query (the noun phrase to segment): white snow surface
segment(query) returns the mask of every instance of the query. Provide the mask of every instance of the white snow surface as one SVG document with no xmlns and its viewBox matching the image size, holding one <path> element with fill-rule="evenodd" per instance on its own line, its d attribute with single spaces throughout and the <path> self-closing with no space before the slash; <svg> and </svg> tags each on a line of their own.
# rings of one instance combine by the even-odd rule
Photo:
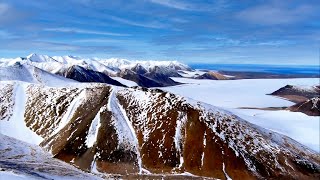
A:
<svg viewBox="0 0 320 180">
<path fill-rule="evenodd" d="M 99 129 L 101 125 L 100 120 L 100 114 L 104 109 L 106 107 L 102 107 L 97 114 L 93 120 L 90 126 L 87 137 L 86 138 L 85 144 L 86 142 L 87 147 L 92 147 L 97 140 L 98 132 Z"/>
<path fill-rule="evenodd" d="M 222 107 L 230 108 L 247 107 L 277 107 L 290 106 L 295 104 L 291 102 L 274 96 L 266 95 L 271 93 L 288 84 L 292 85 L 305 86 L 313 86 L 319 84 L 319 80 L 315 78 L 287 79 L 253 79 L 231 80 L 221 80 L 217 81 L 209 80 L 202 80 L 182 78 L 171 78 L 177 82 L 188 83 L 183 85 L 161 88 L 183 96 L 188 97 L 210 104 Z"/>
<path fill-rule="evenodd" d="M 312 149 L 320 153 L 320 138 L 319 136 L 320 118 L 316 116 L 309 116 L 303 113 L 299 112 L 293 112 L 285 110 L 275 111 L 270 111 L 250 109 L 231 109 L 231 111 L 240 117 L 250 122 L 270 130 L 286 135 Z"/>
<path fill-rule="evenodd" d="M 0 174 L 0 179 L 10 180 L 13 179 L 17 180 L 24 179 L 64 179 L 68 180 L 83 179 L 103 179 L 93 174 L 84 172 L 76 168 L 71 165 L 57 159 L 53 158 L 51 154 L 42 150 L 41 147 L 24 142 L 11 137 L 6 136 L 0 133 L 0 155 L 1 159 L 0 164 L 1 169 Z"/>
<path fill-rule="evenodd" d="M 27 84 L 23 83 L 14 83 L 14 96 L 13 94 L 14 100 L 14 106 L 13 113 L 12 117 L 8 120 L 2 121 L 0 121 L 0 133 L 5 135 L 10 136 L 23 141 L 27 142 L 31 144 L 37 144 L 37 145 L 44 139 L 38 135 L 26 126 L 24 119 L 24 115 L 25 107 L 27 96 L 26 94 L 27 90 Z"/>
<path fill-rule="evenodd" d="M 1 180 L 21 180 L 30 179 L 33 177 L 29 176 L 15 173 L 12 171 L 0 171 L 0 174 Z"/>
<path fill-rule="evenodd" d="M 299 112 L 292 112 L 284 110 L 279 111 L 257 110 L 239 109 L 239 107 L 256 107 L 260 108 L 267 107 L 283 107 L 292 105 L 295 103 L 273 96 L 267 95 L 288 84 L 302 87 L 318 85 L 319 84 L 319 80 L 315 78 L 280 79 L 254 79 L 232 80 L 221 80 L 217 81 L 207 80 L 199 80 L 183 78 L 173 78 L 173 80 L 187 84 L 176 86 L 161 88 L 164 90 L 213 105 L 225 109 L 250 122 L 265 128 L 288 136 L 308 147 L 320 153 L 320 144 L 319 133 L 320 121 L 319 117 L 313 116 L 308 116 Z"/>
<path fill-rule="evenodd" d="M 122 77 L 110 77 L 113 79 L 117 81 L 126 86 L 131 87 L 135 86 L 139 86 L 136 82 L 121 78 Z"/>
<path fill-rule="evenodd" d="M 52 87 L 61 86 L 59 87 L 67 86 L 71 84 L 78 82 L 58 75 L 53 74 L 38 68 L 32 65 L 28 64 L 22 64 L 18 62 L 18 63 L 6 66 L 0 66 L 0 81 L 21 81 L 30 83 L 41 84 Z"/>
</svg>

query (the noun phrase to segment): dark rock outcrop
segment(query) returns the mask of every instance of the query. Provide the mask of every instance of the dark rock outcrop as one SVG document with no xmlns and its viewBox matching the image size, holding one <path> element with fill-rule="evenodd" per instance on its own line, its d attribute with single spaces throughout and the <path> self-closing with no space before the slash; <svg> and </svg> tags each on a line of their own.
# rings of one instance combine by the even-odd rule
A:
<svg viewBox="0 0 320 180">
<path fill-rule="evenodd" d="M 312 98 L 307 100 L 303 102 L 298 103 L 288 108 L 288 110 L 296 112 L 301 112 L 306 114 L 310 116 L 320 116 L 320 98 L 318 97 L 314 98 Z"/>
<path fill-rule="evenodd" d="M 56 74 L 61 75 L 67 78 L 75 80 L 81 82 L 92 82 L 105 83 L 118 86 L 124 86 L 124 85 L 117 81 L 111 78 L 107 75 L 103 73 L 87 69 L 80 66 L 75 65 L 73 66 L 72 66 L 67 69 L 61 71 Z"/>
<path fill-rule="evenodd" d="M 132 71 L 133 70 L 126 70 L 122 71 L 119 76 L 125 79 L 130 80 L 136 82 L 139 86 L 144 87 L 148 87 L 146 88 L 153 87 L 160 87 L 164 86 L 160 83 L 152 79 L 140 74 L 138 74 Z"/>
<path fill-rule="evenodd" d="M 293 102 L 297 103 L 301 103 L 306 101 L 309 99 L 317 97 L 320 97 L 320 85 L 307 88 L 290 85 L 287 85 L 277 90 L 270 94 L 271 95 L 282 97 L 287 99 Z"/>
</svg>

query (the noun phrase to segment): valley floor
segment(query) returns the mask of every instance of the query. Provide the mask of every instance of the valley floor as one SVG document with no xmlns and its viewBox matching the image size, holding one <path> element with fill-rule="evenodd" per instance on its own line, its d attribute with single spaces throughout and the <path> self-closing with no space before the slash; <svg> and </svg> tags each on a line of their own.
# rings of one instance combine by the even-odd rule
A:
<svg viewBox="0 0 320 180">
<path fill-rule="evenodd" d="M 320 153 L 320 145 L 319 132 L 320 122 L 319 117 L 313 116 L 309 116 L 299 112 L 292 112 L 285 110 L 277 110 L 277 111 L 253 109 L 242 109 L 242 107 L 267 108 L 268 107 L 285 107 L 293 105 L 294 103 L 278 97 L 267 95 L 288 84 L 302 86 L 311 86 L 319 84 L 319 79 L 315 78 L 283 79 L 254 79 L 232 80 L 221 80 L 217 81 L 209 80 L 199 80 L 184 78 L 173 78 L 177 82 L 186 83 L 182 85 L 162 88 L 164 90 L 207 103 L 213 105 L 221 107 L 252 123 L 288 136 L 316 151 Z"/>
</svg>

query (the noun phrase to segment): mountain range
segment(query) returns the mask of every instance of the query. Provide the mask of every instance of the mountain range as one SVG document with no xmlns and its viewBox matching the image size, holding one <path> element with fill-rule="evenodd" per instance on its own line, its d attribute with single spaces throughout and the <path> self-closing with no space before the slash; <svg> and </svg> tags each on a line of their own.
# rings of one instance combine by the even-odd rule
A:
<svg viewBox="0 0 320 180">
<path fill-rule="evenodd" d="M 108 59 L 88 59 L 71 56 L 54 56 L 52 57 L 45 55 L 30 54 L 29 56 L 21 58 L 9 59 L 0 59 L 0 68 L 11 66 L 18 64 L 32 66 L 36 68 L 80 82 L 97 82 L 123 86 L 121 83 L 116 80 L 112 79 L 112 77 L 120 77 L 137 83 L 137 85 L 144 87 L 160 87 L 178 85 L 179 83 L 172 80 L 170 77 L 182 77 L 179 72 L 182 71 L 193 71 L 189 66 L 175 61 L 131 61 L 123 59 L 118 59 L 114 58 Z"/>
<path fill-rule="evenodd" d="M 148 87 L 172 85 L 174 81 L 169 77 L 176 76 L 183 76 L 183 72 L 195 72 L 187 66 L 177 62 L 133 62 L 125 60 L 81 60 L 71 56 L 59 57 L 33 55 L 23 58 L 0 61 L 0 136 L 1 140 L 0 151 L 0 163 L 1 171 L 18 173 L 32 178 L 48 178 L 70 176 L 74 178 L 95 179 L 110 177 L 126 177 L 130 175 L 136 178 L 149 177 L 159 174 L 165 177 L 176 175 L 187 178 L 250 179 L 318 179 L 320 175 L 320 158 L 319 154 L 288 137 L 250 123 L 223 109 L 158 89 Z M 145 85 L 132 87 L 111 78 L 116 76 Z M 68 175 L 64 175 L 62 168 L 71 170 Z M 16 164 L 25 164 L 25 169 Z"/>
</svg>

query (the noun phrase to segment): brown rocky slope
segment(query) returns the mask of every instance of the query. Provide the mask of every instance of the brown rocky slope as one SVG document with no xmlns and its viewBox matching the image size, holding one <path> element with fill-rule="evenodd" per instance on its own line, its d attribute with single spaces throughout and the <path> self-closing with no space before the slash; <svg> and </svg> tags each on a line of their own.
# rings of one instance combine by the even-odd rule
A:
<svg viewBox="0 0 320 180">
<path fill-rule="evenodd" d="M 316 86 L 306 87 L 302 87 L 290 85 L 286 85 L 270 94 L 271 95 L 277 96 L 283 98 L 284 98 L 295 103 L 297 103 L 296 104 L 287 108 L 285 109 L 287 109 L 294 112 L 301 112 L 306 114 L 310 116 L 320 116 L 320 85 Z"/>
<path fill-rule="evenodd" d="M 320 175 L 320 159 L 319 154 L 314 152 L 285 136 L 264 129 L 254 125 L 216 107 L 197 102 L 169 93 L 157 90 L 138 88 L 134 89 L 110 86 L 103 84 L 88 84 L 65 88 L 44 87 L 40 85 L 29 84 L 26 91 L 27 95 L 24 117 L 27 126 L 44 139 L 40 145 L 50 152 L 56 157 L 87 171 L 105 173 L 127 174 L 146 173 L 177 173 L 188 172 L 196 175 L 224 179 L 228 177 L 235 179 L 262 179 L 266 178 L 277 179 L 318 179 Z M 5 119 L 9 119 L 14 103 L 6 103 L 9 107 L 0 103 L 1 115 L 5 115 Z M 1 84 L 9 96 L 16 94 L 10 92 L 13 86 Z M 11 98 L 0 95 L 1 102 L 10 101 Z"/>
<path fill-rule="evenodd" d="M 320 116 L 320 97 L 314 97 L 316 98 L 312 98 L 300 103 L 298 103 L 292 106 L 287 108 L 288 109 L 295 112 L 302 112 L 310 116 Z"/>
</svg>

